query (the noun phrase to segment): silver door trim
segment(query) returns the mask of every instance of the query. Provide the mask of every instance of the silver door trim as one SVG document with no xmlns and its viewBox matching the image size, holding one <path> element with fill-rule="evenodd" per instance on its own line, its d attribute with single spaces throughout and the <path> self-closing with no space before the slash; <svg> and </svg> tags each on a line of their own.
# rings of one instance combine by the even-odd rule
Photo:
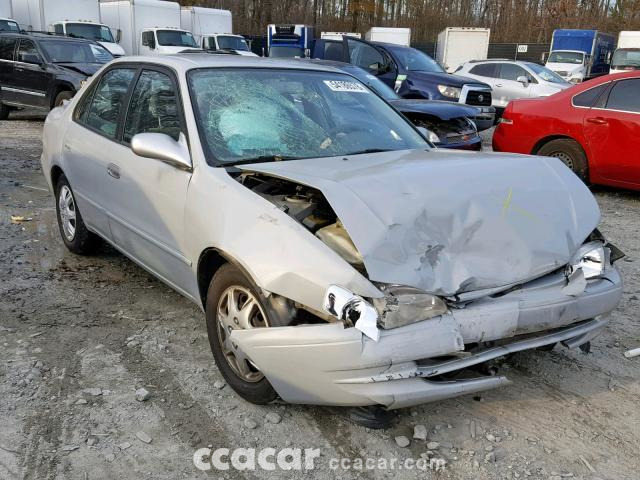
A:
<svg viewBox="0 0 640 480">
<path fill-rule="evenodd" d="M 41 92 L 37 92 L 20 89 L 9 87 L 4 86 L 0 87 L 1 90 L 10 91 L 15 93 L 19 93 L 36 96 L 41 97 L 45 97 L 46 93 Z"/>
</svg>

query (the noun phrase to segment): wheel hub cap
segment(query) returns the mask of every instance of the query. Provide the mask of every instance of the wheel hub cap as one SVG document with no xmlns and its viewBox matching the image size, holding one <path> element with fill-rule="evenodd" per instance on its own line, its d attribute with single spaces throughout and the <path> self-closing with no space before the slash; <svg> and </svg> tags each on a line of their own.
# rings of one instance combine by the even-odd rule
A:
<svg viewBox="0 0 640 480">
<path fill-rule="evenodd" d="M 566 166 L 572 170 L 574 170 L 573 160 L 571 156 L 564 152 L 554 152 L 549 156 L 554 157 L 560 159 Z"/>
<path fill-rule="evenodd" d="M 60 189 L 58 201 L 59 211 L 63 232 L 68 241 L 73 241 L 76 231 L 76 207 L 73 195 L 68 187 L 65 185 Z"/>
<path fill-rule="evenodd" d="M 233 286 L 226 289 L 221 296 L 217 308 L 217 327 L 218 337 L 226 360 L 233 372 L 245 381 L 253 383 L 261 380 L 264 376 L 243 353 L 231 339 L 231 332 L 236 329 L 242 329 L 261 328 L 269 326 L 264 313 L 258 301 L 251 291 L 241 286 Z"/>
</svg>

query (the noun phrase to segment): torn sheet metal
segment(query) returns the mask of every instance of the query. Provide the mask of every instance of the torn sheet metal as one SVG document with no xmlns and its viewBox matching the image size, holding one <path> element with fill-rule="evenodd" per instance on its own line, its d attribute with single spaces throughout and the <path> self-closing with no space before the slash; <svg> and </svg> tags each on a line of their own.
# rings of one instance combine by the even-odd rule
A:
<svg viewBox="0 0 640 480">
<path fill-rule="evenodd" d="M 481 156 L 462 152 L 404 151 L 355 156 L 347 158 L 338 157 L 249 165 L 241 168 L 295 181 L 319 189 L 324 194 L 362 255 L 369 278 L 374 281 L 411 286 L 433 294 L 448 296 L 471 291 L 518 284 L 552 271 L 566 264 L 576 250 L 596 227 L 600 217 L 597 203 L 585 185 L 557 159 L 508 154 L 485 154 Z"/>
</svg>

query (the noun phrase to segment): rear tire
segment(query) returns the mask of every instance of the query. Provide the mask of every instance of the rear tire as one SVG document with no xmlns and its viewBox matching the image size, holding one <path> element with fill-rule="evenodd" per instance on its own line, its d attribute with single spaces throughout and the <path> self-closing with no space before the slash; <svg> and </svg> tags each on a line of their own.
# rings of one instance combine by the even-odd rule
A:
<svg viewBox="0 0 640 480">
<path fill-rule="evenodd" d="M 61 106 L 65 100 L 69 100 L 74 97 L 74 93 L 70 91 L 63 91 L 59 93 L 58 93 L 55 99 L 54 104 L 54 108 L 57 107 Z"/>
<path fill-rule="evenodd" d="M 249 402 L 256 404 L 268 404 L 277 398 L 277 394 L 267 379 L 244 355 L 230 339 L 230 332 L 234 329 L 247 329 L 274 326 L 268 315 L 269 310 L 260 293 L 239 269 L 231 264 L 225 264 L 216 272 L 209 286 L 206 302 L 206 319 L 209 342 L 217 366 L 226 381 L 236 393 Z M 255 302 L 249 311 L 243 306 L 249 304 L 249 299 Z"/>
<path fill-rule="evenodd" d="M 55 187 L 56 197 L 56 210 L 58 223 L 62 239 L 66 247 L 72 252 L 76 254 L 85 255 L 93 253 L 100 244 L 100 238 L 88 230 L 85 225 L 80 212 L 77 206 L 73 192 L 66 177 L 62 174 L 59 178 Z"/>
<path fill-rule="evenodd" d="M 588 162 L 585 153 L 579 144 L 573 140 L 569 139 L 557 139 L 549 142 L 540 147 L 536 153 L 538 155 L 558 158 L 580 178 L 583 182 L 588 183 Z"/>
<path fill-rule="evenodd" d="M 0 120 L 4 120 L 8 119 L 10 111 L 10 107 L 1 103 L 0 104 Z"/>
</svg>

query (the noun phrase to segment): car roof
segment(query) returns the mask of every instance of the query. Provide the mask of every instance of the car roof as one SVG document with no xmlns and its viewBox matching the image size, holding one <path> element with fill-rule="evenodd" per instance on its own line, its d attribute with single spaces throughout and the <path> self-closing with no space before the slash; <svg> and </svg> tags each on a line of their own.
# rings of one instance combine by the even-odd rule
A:
<svg viewBox="0 0 640 480">
<path fill-rule="evenodd" d="M 301 62 L 295 59 L 284 59 L 222 54 L 214 55 L 205 52 L 199 53 L 191 52 L 187 54 L 182 54 L 147 56 L 125 56 L 112 61 L 110 65 L 116 65 L 120 63 L 148 63 L 170 67 L 179 72 L 185 73 L 190 70 L 201 68 L 222 68 L 226 67 L 239 68 L 255 68 L 322 71 L 336 73 L 344 73 L 339 69 L 331 66 L 308 62 Z"/>
</svg>

